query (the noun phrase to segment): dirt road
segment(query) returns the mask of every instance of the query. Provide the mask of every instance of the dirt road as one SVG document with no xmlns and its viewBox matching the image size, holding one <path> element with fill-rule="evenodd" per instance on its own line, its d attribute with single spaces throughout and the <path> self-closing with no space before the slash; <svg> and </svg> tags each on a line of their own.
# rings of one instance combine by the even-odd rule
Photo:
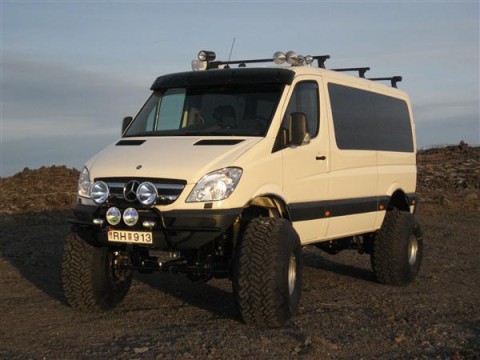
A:
<svg viewBox="0 0 480 360">
<path fill-rule="evenodd" d="M 110 313 L 84 313 L 73 310 L 66 305 L 61 286 L 60 271 L 63 239 L 69 230 L 66 220 L 67 212 L 55 211 L 1 215 L 0 246 L 0 359 L 7 359 L 114 359 L 238 359 L 242 358 L 269 359 L 343 359 L 404 358 L 472 359 L 479 358 L 480 350 L 480 214 L 465 216 L 420 209 L 418 216 L 425 235 L 425 250 L 423 267 L 417 280 L 407 287 L 389 287 L 374 282 L 368 256 L 346 251 L 335 256 L 328 255 L 313 247 L 306 248 L 301 312 L 284 328 L 264 330 L 246 326 L 240 322 L 233 305 L 230 281 L 215 280 L 205 284 L 193 284 L 183 276 L 166 274 L 137 275 L 130 291 L 122 305 Z"/>
</svg>

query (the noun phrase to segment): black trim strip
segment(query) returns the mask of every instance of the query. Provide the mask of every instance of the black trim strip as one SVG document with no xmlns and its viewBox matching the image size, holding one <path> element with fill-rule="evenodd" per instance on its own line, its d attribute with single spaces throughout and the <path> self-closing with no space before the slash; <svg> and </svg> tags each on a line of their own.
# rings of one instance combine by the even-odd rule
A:
<svg viewBox="0 0 480 360">
<path fill-rule="evenodd" d="M 313 202 L 294 203 L 290 204 L 291 221 L 302 221 L 350 215 L 364 213 L 386 210 L 390 197 L 386 196 L 382 196 L 380 197 L 370 197 L 349 199 L 333 200 Z"/>
</svg>

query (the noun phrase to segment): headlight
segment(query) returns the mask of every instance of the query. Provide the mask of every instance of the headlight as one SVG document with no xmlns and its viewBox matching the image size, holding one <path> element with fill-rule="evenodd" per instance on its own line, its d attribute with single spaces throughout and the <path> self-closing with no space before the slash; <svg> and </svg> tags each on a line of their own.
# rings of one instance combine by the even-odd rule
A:
<svg viewBox="0 0 480 360">
<path fill-rule="evenodd" d="M 196 185 L 185 202 L 201 202 L 222 200 L 228 198 L 235 189 L 241 177 L 243 169 L 230 167 L 215 171 L 204 176 Z"/>
<path fill-rule="evenodd" d="M 94 201 L 95 203 L 99 204 L 103 204 L 108 198 L 109 194 L 109 190 L 108 186 L 105 182 L 101 181 L 96 181 L 93 185 L 91 189 L 91 197 Z"/>
<path fill-rule="evenodd" d="M 80 174 L 78 184 L 78 196 L 90 198 L 90 188 L 91 184 L 90 183 L 90 179 L 88 170 L 85 166 Z"/>
<path fill-rule="evenodd" d="M 142 182 L 138 187 L 136 195 L 138 200 L 141 204 L 146 206 L 154 204 L 158 196 L 158 194 L 157 189 L 155 185 L 149 182 Z"/>
</svg>

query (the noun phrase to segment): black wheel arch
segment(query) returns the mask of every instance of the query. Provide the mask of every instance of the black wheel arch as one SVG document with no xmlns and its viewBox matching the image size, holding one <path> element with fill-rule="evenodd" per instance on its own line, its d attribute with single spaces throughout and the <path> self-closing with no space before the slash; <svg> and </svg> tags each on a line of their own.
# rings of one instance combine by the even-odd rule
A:
<svg viewBox="0 0 480 360">
<path fill-rule="evenodd" d="M 399 209 L 397 210 L 403 211 L 410 212 L 410 202 L 406 193 L 401 189 L 397 189 L 391 196 L 388 205 L 388 210 Z"/>
<path fill-rule="evenodd" d="M 284 218 L 291 221 L 289 209 L 287 205 L 283 199 L 276 195 L 272 194 L 264 194 L 256 197 L 252 199 L 245 205 L 241 216 L 242 220 L 247 221 L 247 222 L 256 217 L 262 216 L 263 217 L 280 218 Z"/>
</svg>

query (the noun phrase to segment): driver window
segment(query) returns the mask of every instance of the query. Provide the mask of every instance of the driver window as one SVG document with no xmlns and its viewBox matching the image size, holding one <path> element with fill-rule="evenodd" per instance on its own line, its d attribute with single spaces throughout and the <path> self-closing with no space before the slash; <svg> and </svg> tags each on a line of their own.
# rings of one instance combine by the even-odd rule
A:
<svg viewBox="0 0 480 360">
<path fill-rule="evenodd" d="M 273 151 L 277 151 L 283 149 L 287 144 L 287 136 L 289 129 L 289 119 L 292 113 L 300 112 L 306 115 L 308 126 L 308 131 L 310 138 L 314 138 L 318 134 L 319 122 L 319 107 L 318 86 L 316 82 L 310 81 L 299 83 L 296 85 L 287 107 Z"/>
<path fill-rule="evenodd" d="M 308 132 L 311 138 L 313 138 L 317 135 L 318 131 L 319 115 L 318 86 L 316 82 L 304 82 L 297 84 L 291 97 L 282 122 L 282 127 L 288 131 L 289 118 L 292 113 L 299 112 L 304 113 L 306 116 L 308 124 Z"/>
</svg>

